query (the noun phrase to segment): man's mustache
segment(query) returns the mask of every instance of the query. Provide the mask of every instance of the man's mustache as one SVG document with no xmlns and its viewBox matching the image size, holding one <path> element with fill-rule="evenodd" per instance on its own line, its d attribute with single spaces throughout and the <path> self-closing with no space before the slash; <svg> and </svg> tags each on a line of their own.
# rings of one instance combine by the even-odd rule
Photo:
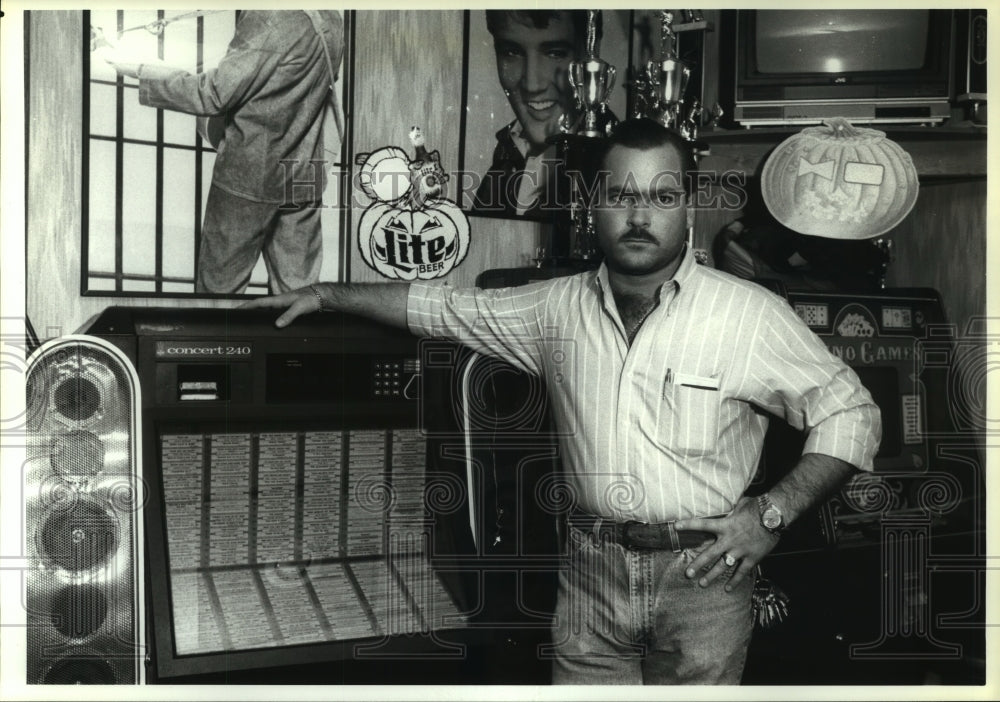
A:
<svg viewBox="0 0 1000 702">
<path fill-rule="evenodd" d="M 620 235 L 619 241 L 628 241 L 630 240 L 645 241 L 652 243 L 657 243 L 657 239 L 644 227 L 631 227 Z"/>
</svg>

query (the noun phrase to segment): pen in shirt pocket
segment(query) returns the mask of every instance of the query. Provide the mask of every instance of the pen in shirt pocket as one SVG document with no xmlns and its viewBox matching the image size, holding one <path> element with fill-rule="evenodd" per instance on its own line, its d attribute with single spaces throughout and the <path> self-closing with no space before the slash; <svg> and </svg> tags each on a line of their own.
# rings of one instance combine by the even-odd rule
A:
<svg viewBox="0 0 1000 702">
<path fill-rule="evenodd" d="M 714 391 L 718 391 L 720 382 L 718 377 L 700 376 L 692 374 L 677 372 L 668 367 L 664 381 L 664 393 L 670 385 L 674 385 L 694 388 Z"/>
</svg>

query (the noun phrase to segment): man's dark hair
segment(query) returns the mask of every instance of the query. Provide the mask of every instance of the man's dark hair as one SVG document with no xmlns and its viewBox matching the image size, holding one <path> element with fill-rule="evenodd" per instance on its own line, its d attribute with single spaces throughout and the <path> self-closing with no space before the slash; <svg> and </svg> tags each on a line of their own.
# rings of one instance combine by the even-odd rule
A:
<svg viewBox="0 0 1000 702">
<path fill-rule="evenodd" d="M 586 40 L 588 11 L 582 10 L 485 10 L 487 28 L 491 35 L 495 36 L 498 24 L 502 21 L 502 16 L 507 16 L 515 23 L 539 29 L 547 28 L 550 21 L 562 15 L 568 16 L 574 26 L 574 34 L 577 38 L 580 46 L 584 46 Z M 602 14 L 598 11 L 596 24 L 597 40 L 600 41 L 603 29 Z"/>
<path fill-rule="evenodd" d="M 615 128 L 610 136 L 600 141 L 600 151 L 594 160 L 598 171 L 604 169 L 607 156 L 612 149 L 617 146 L 645 151 L 665 146 L 671 146 L 680 155 L 681 173 L 677 175 L 682 180 L 686 192 L 691 193 L 691 179 L 696 169 L 693 145 L 675 132 L 668 129 L 658 122 L 649 118 L 639 118 L 622 121 Z"/>
</svg>

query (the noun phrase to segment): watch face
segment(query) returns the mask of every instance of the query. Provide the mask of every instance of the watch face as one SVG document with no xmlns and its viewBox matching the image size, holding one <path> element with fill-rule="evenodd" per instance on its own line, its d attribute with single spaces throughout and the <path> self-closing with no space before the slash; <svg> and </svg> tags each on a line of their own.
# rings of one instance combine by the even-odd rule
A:
<svg viewBox="0 0 1000 702">
<path fill-rule="evenodd" d="M 782 516 L 778 510 L 772 506 L 765 510 L 762 516 L 762 522 L 765 527 L 772 530 L 780 527 L 782 522 Z"/>
</svg>

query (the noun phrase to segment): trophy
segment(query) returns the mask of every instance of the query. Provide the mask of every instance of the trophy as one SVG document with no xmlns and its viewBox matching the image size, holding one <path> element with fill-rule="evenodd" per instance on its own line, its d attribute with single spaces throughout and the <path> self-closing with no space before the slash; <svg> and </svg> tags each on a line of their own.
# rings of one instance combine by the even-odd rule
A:
<svg viewBox="0 0 1000 702">
<path fill-rule="evenodd" d="M 597 11 L 589 10 L 588 16 L 585 58 L 581 61 L 573 61 L 569 67 L 569 76 L 576 100 L 578 109 L 582 112 L 582 126 L 576 133 L 586 137 L 601 137 L 607 135 L 614 126 L 616 120 L 608 109 L 607 102 L 615 83 L 616 71 L 614 66 L 599 58 L 599 49 L 597 37 Z M 563 121 L 563 131 L 574 131 Z"/>
<path fill-rule="evenodd" d="M 690 67 L 678 58 L 676 47 L 676 35 L 673 28 L 674 14 L 670 11 L 662 11 L 660 15 L 661 23 L 661 60 L 650 60 L 647 64 L 644 74 L 637 82 L 636 117 L 646 116 L 655 119 L 669 129 L 679 130 L 681 123 L 681 108 L 691 71 Z"/>
<path fill-rule="evenodd" d="M 576 261 L 581 262 L 599 261 L 600 257 L 592 211 L 578 200 L 571 203 L 571 227 L 573 236 L 571 258 Z"/>
<path fill-rule="evenodd" d="M 598 255 L 593 223 L 589 210 L 589 204 L 584 202 L 580 182 L 584 175 L 592 170 L 593 140 L 608 136 L 617 124 L 617 119 L 608 106 L 608 101 L 615 84 L 616 68 L 599 57 L 598 24 L 600 15 L 598 10 L 589 10 L 587 17 L 587 32 L 583 58 L 569 63 L 568 77 L 574 94 L 578 114 L 561 116 L 559 123 L 559 132 L 548 139 L 556 148 L 556 160 L 565 177 L 556 177 L 558 202 L 568 204 L 568 215 L 556 221 L 551 250 L 558 253 L 552 257 L 556 261 L 568 258 L 570 262 L 589 265 Z"/>
</svg>

